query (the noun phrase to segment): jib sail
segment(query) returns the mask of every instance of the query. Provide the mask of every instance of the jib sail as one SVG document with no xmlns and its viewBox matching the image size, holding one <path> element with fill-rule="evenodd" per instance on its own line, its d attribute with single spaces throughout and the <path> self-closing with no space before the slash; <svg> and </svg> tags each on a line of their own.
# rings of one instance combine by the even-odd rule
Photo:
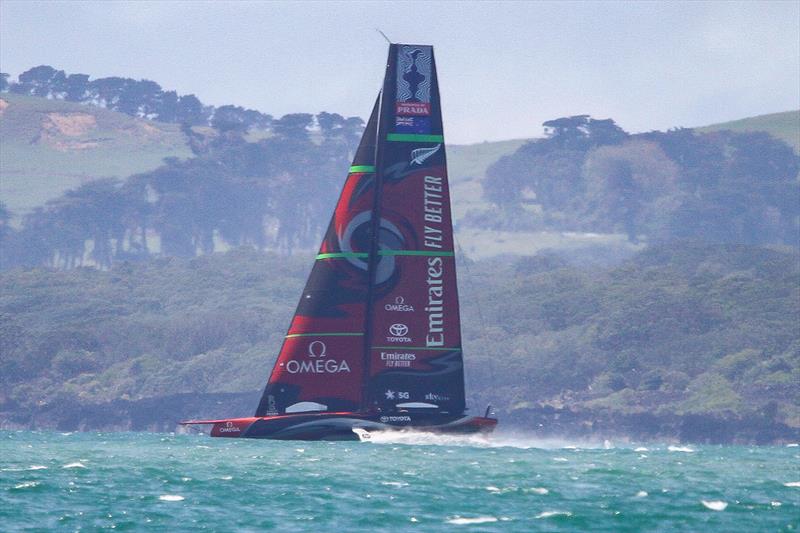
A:
<svg viewBox="0 0 800 533">
<path fill-rule="evenodd" d="M 359 409 L 363 403 L 362 389 L 365 357 L 365 321 L 367 302 L 369 254 L 372 247 L 371 218 L 375 203 L 375 161 L 378 115 L 378 105 L 376 101 L 324 239 L 257 410 L 256 416 L 308 411 L 350 411 Z"/>
</svg>

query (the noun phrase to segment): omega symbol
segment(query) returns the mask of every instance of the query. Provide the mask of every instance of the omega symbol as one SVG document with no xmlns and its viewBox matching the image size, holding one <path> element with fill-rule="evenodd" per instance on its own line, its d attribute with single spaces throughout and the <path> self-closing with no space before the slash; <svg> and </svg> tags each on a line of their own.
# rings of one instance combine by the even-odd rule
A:
<svg viewBox="0 0 800 533">
<path fill-rule="evenodd" d="M 314 341 L 309 344 L 308 349 L 308 353 L 309 357 L 325 357 L 327 348 L 324 342 L 320 341 Z"/>
</svg>

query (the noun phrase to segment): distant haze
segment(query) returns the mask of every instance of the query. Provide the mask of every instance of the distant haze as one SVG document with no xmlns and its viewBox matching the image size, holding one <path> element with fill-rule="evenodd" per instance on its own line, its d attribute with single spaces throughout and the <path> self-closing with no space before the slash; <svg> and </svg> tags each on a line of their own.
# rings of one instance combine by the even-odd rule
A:
<svg viewBox="0 0 800 533">
<path fill-rule="evenodd" d="M 472 2 L 226 2 L 38 2 L 3 0 L 0 4 L 0 69 L 15 77 L 32 66 L 47 64 L 71 73 L 153 79 L 167 89 L 196 94 L 205 104 L 238 104 L 278 116 L 293 112 L 335 112 L 366 117 L 379 87 L 388 45 L 373 28 L 379 27 L 395 42 L 431 43 L 436 47 L 447 139 L 457 143 L 539 136 L 543 120 L 580 113 L 613 118 L 629 132 L 701 125 L 800 107 L 800 2 Z"/>
</svg>

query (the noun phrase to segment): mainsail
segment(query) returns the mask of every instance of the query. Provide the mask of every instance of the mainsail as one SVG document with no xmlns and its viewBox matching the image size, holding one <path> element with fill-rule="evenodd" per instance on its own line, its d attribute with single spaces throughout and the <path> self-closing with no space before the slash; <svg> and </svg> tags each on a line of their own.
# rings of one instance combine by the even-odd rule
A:
<svg viewBox="0 0 800 533">
<path fill-rule="evenodd" d="M 372 411 L 387 412 L 424 408 L 457 414 L 465 410 L 462 356 L 452 226 L 439 93 L 432 46 L 391 44 L 383 87 L 369 120 L 317 258 L 255 416 L 311 411 Z"/>
</svg>

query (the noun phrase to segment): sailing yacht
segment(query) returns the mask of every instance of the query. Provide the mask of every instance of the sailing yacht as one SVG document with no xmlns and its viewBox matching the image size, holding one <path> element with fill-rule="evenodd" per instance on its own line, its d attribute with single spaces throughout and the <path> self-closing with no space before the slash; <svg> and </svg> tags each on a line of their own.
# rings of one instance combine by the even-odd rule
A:
<svg viewBox="0 0 800 533">
<path fill-rule="evenodd" d="M 349 440 L 374 431 L 410 429 L 438 433 L 490 433 L 497 424 L 488 407 L 484 416 L 471 416 L 466 413 L 463 363 L 452 224 L 438 83 L 432 45 L 391 44 L 382 88 L 375 103 L 328 228 L 254 417 L 180 422 L 185 425 L 211 425 L 210 436 L 313 440 Z"/>
</svg>

